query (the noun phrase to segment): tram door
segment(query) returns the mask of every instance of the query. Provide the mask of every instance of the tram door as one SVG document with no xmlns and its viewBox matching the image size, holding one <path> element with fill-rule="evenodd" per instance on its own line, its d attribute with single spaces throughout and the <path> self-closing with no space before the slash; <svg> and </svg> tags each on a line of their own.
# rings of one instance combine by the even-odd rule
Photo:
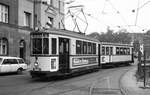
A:
<svg viewBox="0 0 150 95">
<path fill-rule="evenodd" d="M 101 67 L 101 47 L 99 43 L 98 45 L 98 62 L 100 69 Z"/>
<path fill-rule="evenodd" d="M 64 73 L 68 73 L 69 71 L 69 39 L 65 38 L 59 38 L 59 68 L 60 72 Z"/>
</svg>

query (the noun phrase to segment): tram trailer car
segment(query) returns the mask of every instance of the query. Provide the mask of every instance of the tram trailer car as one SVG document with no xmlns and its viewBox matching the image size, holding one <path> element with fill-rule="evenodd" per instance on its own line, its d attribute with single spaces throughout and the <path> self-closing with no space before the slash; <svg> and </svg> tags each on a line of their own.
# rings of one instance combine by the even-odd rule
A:
<svg viewBox="0 0 150 95">
<path fill-rule="evenodd" d="M 83 34 L 77 32 L 73 32 L 65 30 L 55 29 L 49 29 L 49 30 L 33 32 L 30 34 L 31 46 L 31 55 L 30 59 L 31 67 L 30 73 L 33 78 L 36 77 L 45 77 L 62 75 L 69 74 L 82 71 L 96 69 L 100 67 L 100 62 L 98 56 L 99 55 L 98 51 L 98 47 L 99 41 L 95 39 L 89 37 Z"/>
<path fill-rule="evenodd" d="M 101 43 L 100 46 L 101 51 L 100 60 L 101 65 L 103 66 L 105 65 L 118 66 L 122 64 L 129 65 L 134 62 L 133 55 L 133 46 L 129 44 L 112 43 L 111 43 Z"/>
</svg>

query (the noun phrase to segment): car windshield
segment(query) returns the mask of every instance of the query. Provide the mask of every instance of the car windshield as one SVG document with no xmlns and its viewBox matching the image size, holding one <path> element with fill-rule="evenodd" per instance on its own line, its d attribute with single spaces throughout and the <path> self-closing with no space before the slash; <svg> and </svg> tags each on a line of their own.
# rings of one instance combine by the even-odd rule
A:
<svg viewBox="0 0 150 95">
<path fill-rule="evenodd" d="M 2 58 L 0 58 L 0 65 L 2 61 Z"/>
</svg>

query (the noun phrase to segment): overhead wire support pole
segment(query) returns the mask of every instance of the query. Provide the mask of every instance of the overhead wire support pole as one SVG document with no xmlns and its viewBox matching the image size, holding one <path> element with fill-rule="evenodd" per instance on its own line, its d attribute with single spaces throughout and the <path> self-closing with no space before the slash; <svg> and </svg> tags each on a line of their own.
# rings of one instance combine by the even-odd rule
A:
<svg viewBox="0 0 150 95">
<path fill-rule="evenodd" d="M 139 8 L 140 0 L 138 0 L 137 9 L 135 21 L 135 24 L 134 24 L 136 27 L 137 23 L 139 11 Z"/>
</svg>

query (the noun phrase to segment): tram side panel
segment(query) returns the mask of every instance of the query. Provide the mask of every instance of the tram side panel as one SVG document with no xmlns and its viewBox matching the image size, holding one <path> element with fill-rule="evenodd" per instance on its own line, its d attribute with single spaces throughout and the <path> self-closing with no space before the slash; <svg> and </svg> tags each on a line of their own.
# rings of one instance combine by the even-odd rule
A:
<svg viewBox="0 0 150 95">
<path fill-rule="evenodd" d="M 70 68 L 71 72 L 78 72 L 86 70 L 98 68 L 99 67 L 98 64 L 98 56 L 97 52 L 95 53 L 97 54 L 83 54 L 83 50 L 82 49 L 80 54 L 80 49 L 77 54 L 77 48 L 78 50 L 77 45 L 80 45 L 75 41 L 83 42 L 91 42 L 90 41 L 79 39 L 74 38 L 71 40 L 71 44 L 70 49 L 71 47 L 70 56 Z M 95 47 L 96 51 L 99 51 L 98 50 L 98 44 L 94 42 L 92 42 L 90 43 L 95 43 L 96 45 L 96 49 Z M 80 48 L 83 49 L 83 47 Z"/>
<path fill-rule="evenodd" d="M 32 63 L 31 66 L 32 70 L 36 72 L 37 71 L 43 72 L 41 71 L 46 72 L 44 71 L 51 72 L 55 72 L 59 70 L 59 66 L 58 61 L 59 60 L 58 57 L 44 57 L 46 56 L 42 57 L 38 56 L 40 57 L 35 58 L 37 57 L 30 57 L 30 62 Z"/>
</svg>

